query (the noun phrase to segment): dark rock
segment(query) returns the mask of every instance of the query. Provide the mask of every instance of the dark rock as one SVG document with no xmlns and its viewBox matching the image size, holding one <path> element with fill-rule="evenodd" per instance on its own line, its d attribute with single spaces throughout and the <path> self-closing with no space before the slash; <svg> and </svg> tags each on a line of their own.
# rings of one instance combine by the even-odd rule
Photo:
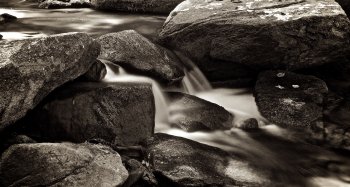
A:
<svg viewBox="0 0 350 187">
<path fill-rule="evenodd" d="M 186 0 L 175 8 L 168 18 L 160 34 L 160 42 L 170 48 L 182 51 L 194 60 L 209 79 L 215 81 L 233 80 L 240 77 L 238 74 L 244 72 L 247 79 L 256 71 L 268 69 L 287 69 L 292 70 L 334 62 L 350 53 L 350 22 L 342 9 L 335 1 L 323 0 L 318 1 L 312 0 L 294 0 L 276 1 L 264 0 L 260 1 L 244 0 L 234 3 L 229 0 L 218 1 L 214 0 L 203 1 L 199 0 Z M 215 65 L 228 68 L 216 68 L 225 73 L 215 74 Z M 240 65 L 239 69 L 231 67 L 235 65 Z"/>
<path fill-rule="evenodd" d="M 261 114 L 271 122 L 281 125 L 296 127 L 305 127 L 310 126 L 310 124 L 322 117 L 323 104 L 324 98 L 328 91 L 326 84 L 321 80 L 313 76 L 302 75 L 290 72 L 275 70 L 277 71 L 267 71 L 259 74 L 255 89 L 255 97 L 258 108 Z"/>
<path fill-rule="evenodd" d="M 96 61 L 86 73 L 81 77 L 80 76 L 80 80 L 87 81 L 93 81 L 97 82 L 100 81 L 106 76 L 107 72 L 106 65 L 99 60 L 96 60 Z"/>
<path fill-rule="evenodd" d="M 66 140 L 79 143 L 91 139 L 100 138 L 114 145 L 123 145 L 127 146 L 140 144 L 153 135 L 154 129 L 155 107 L 151 84 L 145 83 L 106 83 L 84 82 L 76 82 L 70 85 L 67 85 L 52 93 L 47 99 L 32 112 L 27 115 L 21 122 L 27 125 L 29 130 L 33 136 L 51 141 L 54 140 Z"/>
<path fill-rule="evenodd" d="M 3 37 L 0 33 L 0 40 L 4 39 L 3 38 Z"/>
<path fill-rule="evenodd" d="M 41 38 L 4 42 L 0 44 L 0 100 L 0 130 L 5 127 L 23 117 L 27 111 L 34 108 L 46 95 L 59 86 L 78 77 L 86 72 L 95 61 L 100 49 L 99 44 L 86 34 L 82 33 L 70 33 Z"/>
<path fill-rule="evenodd" d="M 324 147 L 340 149 L 345 149 L 350 150 L 350 126 L 348 125 L 342 125 L 326 121 L 326 122 L 311 126 L 311 128 L 309 128 L 307 132 L 309 133 L 308 136 L 302 135 L 304 139 L 306 136 L 306 140 L 314 144 L 316 144 Z"/>
<path fill-rule="evenodd" d="M 168 56 L 165 50 L 161 49 L 144 37 L 133 30 L 127 30 L 116 33 L 112 33 L 101 36 L 97 40 L 101 45 L 101 53 L 99 58 L 110 61 L 123 67 L 129 70 L 155 78 L 160 81 L 166 83 L 172 83 L 181 80 L 184 75 L 183 71 L 177 66 L 177 62 L 173 59 Z"/>
<path fill-rule="evenodd" d="M 123 187 L 130 187 L 128 186 L 136 187 L 141 186 L 139 187 L 154 186 L 158 186 L 158 182 L 156 181 L 155 177 L 151 171 L 141 163 L 138 161 L 134 159 L 130 159 L 125 162 L 126 168 L 129 172 L 129 176 L 128 180 L 124 183 Z"/>
<path fill-rule="evenodd" d="M 18 135 L 14 133 L 10 134 L 6 134 L 2 133 L 0 137 L 0 155 L 7 149 L 11 146 L 17 144 L 32 143 L 36 143 L 36 141 L 29 137 L 25 135 Z"/>
<path fill-rule="evenodd" d="M 232 128 L 233 124 L 232 125 L 234 116 L 222 107 L 218 105 L 199 98 L 195 96 L 190 95 L 178 92 L 168 92 L 169 98 L 171 99 L 171 103 L 169 108 L 170 112 L 170 122 L 178 126 L 184 130 L 191 132 L 195 131 L 222 130 L 226 130 Z"/>
<path fill-rule="evenodd" d="M 7 13 L 3 13 L 5 14 L 1 14 L 0 17 L 0 23 L 5 23 L 12 22 L 17 20 L 17 17 L 14 16 Z"/>
<path fill-rule="evenodd" d="M 265 186 L 267 182 L 266 178 L 257 171 L 250 168 L 248 164 L 220 149 L 203 144 L 187 139 L 164 134 L 158 133 L 149 141 L 147 153 L 148 157 L 148 161 L 154 170 L 154 172 L 160 183 L 160 186 L 191 186 L 195 187 L 206 186 Z"/>
<path fill-rule="evenodd" d="M 250 118 L 245 120 L 242 122 L 243 123 L 239 125 L 239 128 L 248 130 L 251 129 L 255 129 L 259 128 L 259 125 L 257 119 L 253 118 Z"/>
<path fill-rule="evenodd" d="M 1 186 L 89 186 L 104 186 L 109 187 L 120 186 L 126 181 L 128 174 L 122 163 L 121 159 L 117 152 L 106 146 L 90 144 L 52 143 L 38 143 L 36 144 L 20 144 L 12 146 L 2 155 L 0 165 L 0 182 Z"/>
<path fill-rule="evenodd" d="M 125 12 L 136 12 L 149 13 L 164 14 L 168 14 L 179 4 L 185 0 L 151 0 L 153 1 L 147 0 L 91 0 L 91 4 L 95 9 L 112 11 Z"/>
<path fill-rule="evenodd" d="M 91 6 L 90 0 L 44 0 L 40 2 L 39 7 L 40 8 L 54 9 L 63 8 L 90 8 Z"/>
<path fill-rule="evenodd" d="M 346 0 L 336 0 L 340 5 L 346 13 L 348 16 L 349 18 L 350 16 L 350 1 Z"/>
</svg>

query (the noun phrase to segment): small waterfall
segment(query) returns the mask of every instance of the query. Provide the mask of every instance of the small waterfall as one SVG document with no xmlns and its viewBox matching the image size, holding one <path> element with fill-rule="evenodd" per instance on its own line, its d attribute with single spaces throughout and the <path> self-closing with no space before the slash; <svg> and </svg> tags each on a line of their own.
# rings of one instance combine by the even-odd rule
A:
<svg viewBox="0 0 350 187">
<path fill-rule="evenodd" d="M 185 77 L 183 78 L 182 85 L 186 93 L 193 94 L 200 92 L 207 91 L 211 90 L 212 88 L 211 84 L 209 82 L 198 67 L 198 66 L 195 65 L 193 61 L 176 50 L 174 53 L 175 53 L 177 57 L 182 63 L 185 68 L 184 69 L 185 73 Z"/>
<path fill-rule="evenodd" d="M 156 128 L 164 128 L 164 125 L 169 123 L 168 122 L 169 117 L 168 106 L 168 99 L 163 93 L 161 89 L 159 84 L 154 80 L 150 78 L 143 76 L 130 74 L 128 73 L 122 68 L 107 61 L 101 60 L 106 66 L 107 70 L 107 74 L 103 80 L 105 82 L 136 82 L 151 83 L 153 92 L 155 98 L 155 102 L 156 114 L 155 116 Z"/>
</svg>

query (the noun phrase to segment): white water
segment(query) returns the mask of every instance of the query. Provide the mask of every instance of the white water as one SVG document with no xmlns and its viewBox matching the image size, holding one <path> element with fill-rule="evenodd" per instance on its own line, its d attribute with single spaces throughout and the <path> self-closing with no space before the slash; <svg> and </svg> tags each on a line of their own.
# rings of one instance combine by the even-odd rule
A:
<svg viewBox="0 0 350 187">
<path fill-rule="evenodd" d="M 147 83 L 152 84 L 152 88 L 155 99 L 155 106 L 156 110 L 155 119 L 157 126 L 162 126 L 162 124 L 168 124 L 169 115 L 168 108 L 168 100 L 161 90 L 161 89 L 158 83 L 152 79 L 144 76 L 136 75 L 135 75 L 128 73 L 122 68 L 111 63 L 102 60 L 100 60 L 106 64 L 107 72 L 106 77 L 102 80 L 105 82 L 130 82 Z M 114 69 L 119 69 L 119 72 L 115 72 Z"/>
</svg>

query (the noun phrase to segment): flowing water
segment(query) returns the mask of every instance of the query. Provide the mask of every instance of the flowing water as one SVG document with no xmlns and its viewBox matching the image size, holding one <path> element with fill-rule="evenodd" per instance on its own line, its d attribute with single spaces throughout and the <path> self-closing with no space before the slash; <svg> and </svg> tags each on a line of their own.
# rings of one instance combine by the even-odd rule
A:
<svg viewBox="0 0 350 187">
<path fill-rule="evenodd" d="M 326 187 L 335 186 L 350 186 L 350 164 L 349 159 L 324 149 L 314 146 L 305 143 L 291 132 L 269 123 L 259 113 L 251 91 L 247 89 L 213 89 L 199 69 L 188 59 L 177 53 L 178 58 L 183 62 L 185 74 L 180 91 L 191 94 L 224 107 L 236 117 L 233 123 L 237 124 L 248 118 L 256 118 L 259 122 L 259 129 L 254 131 L 245 131 L 233 128 L 233 130 L 209 132 L 199 132 L 189 133 L 179 129 L 171 127 L 169 123 L 169 101 L 162 87 L 155 80 L 143 76 L 130 74 L 123 69 L 107 63 L 107 75 L 103 81 L 110 82 L 146 82 L 153 85 L 156 107 L 156 131 L 184 137 L 221 148 L 240 156 L 259 169 L 268 171 L 269 175 L 288 184 L 296 184 L 296 186 L 322 186 Z M 86 32 L 94 36 L 129 29 L 133 29 L 151 39 L 155 39 L 159 30 L 167 17 L 162 16 L 126 14 L 99 12 L 91 9 L 71 9 L 49 10 L 35 8 L 36 4 L 29 1 L 20 0 L 12 1 L 0 0 L 0 14 L 9 13 L 18 17 L 19 21 L 0 26 L 0 33 L 5 39 L 10 40 L 37 37 L 66 32 Z"/>
</svg>

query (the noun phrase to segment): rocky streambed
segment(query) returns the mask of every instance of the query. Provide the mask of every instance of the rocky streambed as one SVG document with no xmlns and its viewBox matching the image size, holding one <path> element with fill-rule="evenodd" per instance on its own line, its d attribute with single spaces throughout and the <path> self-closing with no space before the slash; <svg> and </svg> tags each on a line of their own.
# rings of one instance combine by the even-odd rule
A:
<svg viewBox="0 0 350 187">
<path fill-rule="evenodd" d="M 350 104 L 350 21 L 347 15 L 350 6 L 345 1 L 323 0 L 284 0 L 280 1 L 256 0 L 168 0 L 137 1 L 131 0 L 48 0 L 0 1 L 0 148 L 0 186 L 214 186 L 350 186 Z"/>
</svg>

